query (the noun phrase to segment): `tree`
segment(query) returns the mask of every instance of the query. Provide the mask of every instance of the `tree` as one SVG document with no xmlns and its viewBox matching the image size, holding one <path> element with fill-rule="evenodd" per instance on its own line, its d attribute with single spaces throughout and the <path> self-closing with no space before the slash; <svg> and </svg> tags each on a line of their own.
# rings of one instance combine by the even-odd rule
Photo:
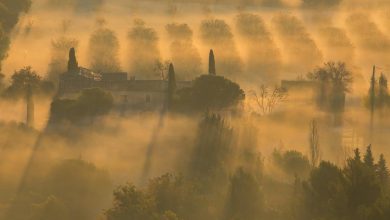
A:
<svg viewBox="0 0 390 220">
<path fill-rule="evenodd" d="M 374 167 L 374 160 L 371 148 L 371 145 L 369 145 L 366 150 L 366 152 L 364 156 L 364 164 L 369 167 L 372 168 Z"/>
<path fill-rule="evenodd" d="M 200 124 L 197 133 L 195 146 L 189 169 L 190 176 L 208 181 L 211 179 L 223 179 L 227 177 L 228 167 L 232 159 L 233 131 L 219 115 L 213 114 L 206 114 Z"/>
<path fill-rule="evenodd" d="M 368 207 L 372 206 L 381 196 L 381 187 L 374 168 L 369 166 L 361 160 L 360 154 L 358 149 L 356 149 L 354 158 L 347 159 L 347 164 L 344 169 L 344 173 L 346 178 L 346 185 L 348 200 L 348 209 L 351 214 L 349 215 L 353 217 L 359 216 L 358 210 L 365 206 Z"/>
<path fill-rule="evenodd" d="M 250 91 L 250 92 L 262 115 L 266 115 L 271 114 L 273 113 L 275 108 L 287 99 L 288 94 L 286 90 L 285 89 L 281 87 L 275 86 L 273 90 L 272 90 L 268 87 L 264 85 L 261 85 L 260 88 L 259 95 L 254 91 Z"/>
<path fill-rule="evenodd" d="M 212 75 L 216 75 L 216 72 L 215 59 L 213 50 L 210 50 L 209 59 L 209 74 Z"/>
<path fill-rule="evenodd" d="M 69 219 L 81 220 L 82 219 L 93 219 L 100 211 L 104 207 L 106 200 L 110 198 L 111 185 L 111 181 L 107 172 L 98 168 L 94 165 L 86 162 L 80 159 L 71 159 L 62 161 L 51 169 L 47 177 L 43 180 L 44 192 L 45 195 L 52 195 L 62 202 L 66 208 L 66 212 L 69 216 Z"/>
<path fill-rule="evenodd" d="M 376 166 L 377 175 L 378 175 L 380 181 L 384 186 L 388 185 L 389 177 L 390 175 L 389 170 L 386 164 L 386 161 L 383 154 L 382 155 L 381 153 L 380 158 Z"/>
<path fill-rule="evenodd" d="M 174 101 L 174 98 L 177 86 L 176 84 L 176 80 L 174 67 L 172 63 L 169 65 L 168 80 L 167 97 L 167 107 L 170 108 L 171 108 Z"/>
<path fill-rule="evenodd" d="M 137 189 L 134 185 L 128 184 L 120 187 L 114 191 L 114 202 L 113 207 L 108 210 L 105 214 L 108 220 L 125 220 L 129 219 L 156 220 L 174 220 L 183 219 L 196 220 L 202 217 L 207 206 L 201 202 L 205 202 L 200 195 L 195 184 L 189 181 L 182 176 L 177 176 L 170 174 L 166 174 L 149 181 L 147 185 L 142 189 Z"/>
<path fill-rule="evenodd" d="M 162 62 L 159 60 L 158 59 L 155 63 L 155 66 L 154 71 L 155 71 L 160 75 L 162 80 L 166 80 L 167 79 L 166 72 L 170 70 L 169 69 L 171 62 L 169 61 Z"/>
<path fill-rule="evenodd" d="M 328 7 L 330 8 L 338 6 L 343 1 L 341 0 L 303 0 L 303 7 L 314 8 L 323 8 Z"/>
<path fill-rule="evenodd" d="M 76 39 L 63 36 L 56 39 L 52 40 L 51 45 L 51 60 L 49 64 L 48 73 L 48 74 L 47 78 L 53 82 L 57 84 L 58 83 L 60 74 L 67 72 L 69 72 L 68 67 L 68 60 L 72 59 L 72 62 L 77 66 L 70 71 L 74 71 L 78 72 L 78 70 L 76 58 L 72 51 L 72 55 L 71 59 L 69 59 L 69 53 L 72 47 L 73 48 L 77 48 L 78 44 L 78 42 Z M 64 22 L 63 26 L 67 26 L 67 22 Z M 66 27 L 63 28 L 66 29 Z"/>
<path fill-rule="evenodd" d="M 15 71 L 11 78 L 11 85 L 3 91 L 3 96 L 10 99 L 24 99 L 26 103 L 27 116 L 26 119 L 26 125 L 31 128 L 34 127 L 34 96 L 38 95 L 47 96 L 53 95 L 54 91 L 54 86 L 52 82 L 42 80 L 40 76 L 34 71 L 33 71 L 31 67 L 26 67 L 18 71 Z"/>
<path fill-rule="evenodd" d="M 153 200 L 146 195 L 142 192 L 136 189 L 137 188 L 133 185 L 128 184 L 120 187 L 114 191 L 114 202 L 113 207 L 107 210 L 105 214 L 108 220 L 121 220 L 134 219 L 153 220 L 154 210 L 153 204 Z"/>
<path fill-rule="evenodd" d="M 51 107 L 51 122 L 54 123 L 59 122 L 65 120 L 75 123 L 85 122 L 85 120 L 90 121 L 97 117 L 102 116 L 109 113 L 113 106 L 113 98 L 111 94 L 98 88 L 84 89 L 76 100 L 66 99 L 57 99 L 52 102 Z"/>
<path fill-rule="evenodd" d="M 374 116 L 376 100 L 376 87 L 375 70 L 375 65 L 373 68 L 373 72 L 370 83 L 369 96 L 369 100 L 370 116 L 370 131 L 372 132 L 374 120 Z"/>
<path fill-rule="evenodd" d="M 95 71 L 103 73 L 111 73 L 120 71 L 120 64 L 118 56 L 119 56 L 119 41 L 114 31 L 104 27 L 102 25 L 93 32 L 89 40 L 89 57 L 91 68 Z"/>
<path fill-rule="evenodd" d="M 10 40 L 8 36 L 3 28 L 0 21 L 0 72 L 2 68 L 1 62 L 7 57 L 7 52 L 9 48 Z"/>
<path fill-rule="evenodd" d="M 76 56 L 75 49 L 73 48 L 71 48 L 69 52 L 68 68 L 68 72 L 71 73 L 78 73 L 79 69 L 79 68 Z"/>
<path fill-rule="evenodd" d="M 309 213 L 308 219 L 312 219 L 316 218 L 321 219 L 341 219 L 349 214 L 347 208 L 347 193 L 345 188 L 346 184 L 346 180 L 341 169 L 329 162 L 322 161 L 318 167 L 313 169 L 307 182 L 304 182 L 304 203 L 308 213 Z"/>
<path fill-rule="evenodd" d="M 234 174 L 230 181 L 231 182 L 230 187 L 227 206 L 226 211 L 226 219 L 240 219 L 251 220 L 260 219 L 264 211 L 264 206 L 263 195 L 260 184 L 256 178 L 252 174 L 247 172 L 243 169 L 239 168 Z"/>
<path fill-rule="evenodd" d="M 0 3 L 0 72 L 1 70 L 1 64 L 3 60 L 7 57 L 7 53 L 9 49 L 10 43 L 10 35 L 13 28 L 15 27 L 19 20 L 19 16 L 23 13 L 26 13 L 30 8 L 31 4 L 31 0 L 2 0 Z"/>
<path fill-rule="evenodd" d="M 345 104 L 345 97 L 346 93 L 350 92 L 351 88 L 350 87 L 353 80 L 352 74 L 346 67 L 345 63 L 339 63 L 329 62 L 324 64 L 324 66 L 316 69 L 308 74 L 308 78 L 315 81 L 319 83 L 318 97 L 317 102 L 319 106 L 322 110 L 329 110 L 332 112 L 343 112 Z"/>
<path fill-rule="evenodd" d="M 288 176 L 293 177 L 297 175 L 298 177 L 302 178 L 306 177 L 309 173 L 310 169 L 310 162 L 308 158 L 300 152 L 293 150 L 282 152 L 278 150 L 274 150 L 273 155 L 272 153 L 273 162 L 283 171 L 288 175 Z"/>
<path fill-rule="evenodd" d="M 379 79 L 379 88 L 377 101 L 378 103 L 378 107 L 381 108 L 382 108 L 388 105 L 389 104 L 388 100 L 389 102 L 388 82 L 386 76 L 382 73 Z"/>
<path fill-rule="evenodd" d="M 225 109 L 236 106 L 240 101 L 245 100 L 245 96 L 244 92 L 237 83 L 231 81 L 221 76 L 207 75 L 202 75 L 194 80 L 191 87 L 182 89 L 177 91 L 178 97 L 176 104 L 177 109 L 188 112 L 200 112 L 208 110 L 220 110 Z"/>
<path fill-rule="evenodd" d="M 318 165 L 320 158 L 319 139 L 318 128 L 316 120 L 312 120 L 310 124 L 309 142 L 310 150 L 310 157 L 312 169 Z"/>
</svg>

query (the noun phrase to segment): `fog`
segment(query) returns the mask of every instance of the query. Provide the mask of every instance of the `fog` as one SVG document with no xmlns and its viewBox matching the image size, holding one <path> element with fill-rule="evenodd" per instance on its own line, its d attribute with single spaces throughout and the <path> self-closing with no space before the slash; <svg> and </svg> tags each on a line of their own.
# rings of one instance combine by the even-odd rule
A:
<svg viewBox="0 0 390 220">
<path fill-rule="evenodd" d="M 195 112 L 184 98 L 206 93 L 212 97 L 214 90 L 201 86 L 206 91 L 182 90 L 180 82 L 173 85 L 174 99 L 182 102 L 171 108 L 164 103 L 159 109 L 151 105 L 141 111 L 124 111 L 121 103 L 116 103 L 108 113 L 74 122 L 70 121 L 53 122 L 53 100 L 61 99 L 60 93 L 34 95 L 35 118 L 33 128 L 27 125 L 28 98 L 0 95 L 0 219 L 111 219 L 108 210 L 114 211 L 117 187 L 130 183 L 149 197 L 153 193 L 148 191 L 159 187 L 158 182 L 150 180 L 169 173 L 205 183 L 198 204 L 214 204 L 210 210 L 189 219 L 233 219 L 227 207 L 240 207 L 235 201 L 234 180 L 243 178 L 240 169 L 255 175 L 247 177 L 245 184 L 260 181 L 264 207 L 268 207 L 260 219 L 282 219 L 291 213 L 289 197 L 281 198 L 284 193 L 290 193 L 297 182 L 310 181 L 310 173 L 319 166 L 296 170 L 276 160 L 288 151 L 296 151 L 309 158 L 311 151 L 309 138 L 313 121 L 317 122 L 321 160 L 329 161 L 343 170 L 357 147 L 363 152 L 371 144 L 376 161 L 382 153 L 386 159 L 390 157 L 388 134 L 388 106 L 370 115 L 370 78 L 375 64 L 378 86 L 380 74 L 389 77 L 390 31 L 390 3 L 385 0 L 233 0 L 226 1 L 196 0 L 158 1 L 124 0 L 32 0 L 31 8 L 25 12 L 23 7 L 9 8 L 13 16 L 0 19 L 4 23 L 0 31 L 0 74 L 0 94 L 13 82 L 12 74 L 29 65 L 42 79 L 53 83 L 57 88 L 60 75 L 67 72 L 69 49 L 75 48 L 79 66 L 101 73 L 128 72 L 128 80 L 165 80 L 171 89 L 169 63 L 174 65 L 174 77 L 178 82 L 195 80 L 191 88 L 195 88 L 198 76 L 208 74 L 209 52 L 212 48 L 215 55 L 216 74 L 237 83 L 246 96 L 226 108 L 204 107 L 208 112 Z M 321 80 L 307 77 L 329 61 L 345 63 L 353 78 L 350 91 L 342 90 L 341 98 L 336 96 L 338 75 L 323 84 L 330 103 L 342 100 L 346 107 L 340 112 L 333 107 L 320 109 L 316 99 L 321 96 Z M 283 80 L 312 83 L 310 89 L 292 89 L 284 96 L 280 87 Z M 188 212 L 166 209 L 156 219 L 186 219 L 178 215 Z M 154 91 L 138 97 L 152 103 L 159 98 L 150 96 Z M 208 168 L 202 161 L 217 160 L 215 171 Z M 116 90 L 112 93 L 114 102 L 125 96 Z M 194 182 L 189 189 L 181 189 L 181 193 L 197 189 L 199 182 Z M 204 142 L 211 143 L 211 150 L 202 149 Z M 63 99 L 70 102 L 75 97 L 73 93 Z M 168 218 L 167 210 L 175 213 L 176 217 Z M 220 121 L 207 114 L 219 114 Z M 262 175 L 256 175 L 260 166 Z M 198 206 L 189 212 L 196 213 Z M 4 8 L 0 1 L 0 13 Z M 230 91 L 220 90 L 229 95 Z"/>
</svg>

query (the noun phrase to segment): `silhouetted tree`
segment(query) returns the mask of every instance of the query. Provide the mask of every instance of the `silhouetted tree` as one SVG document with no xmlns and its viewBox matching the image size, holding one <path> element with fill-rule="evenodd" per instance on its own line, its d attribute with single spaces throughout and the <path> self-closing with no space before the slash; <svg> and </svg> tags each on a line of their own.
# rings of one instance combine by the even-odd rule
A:
<svg viewBox="0 0 390 220">
<path fill-rule="evenodd" d="M 303 187 L 304 193 L 304 197 L 305 211 L 308 215 L 305 219 L 312 219 L 316 218 L 329 219 L 342 219 L 349 214 L 348 211 L 348 201 L 346 188 L 346 180 L 341 169 L 329 162 L 321 162 L 317 168 L 313 169 L 307 182 L 304 182 Z"/>
<path fill-rule="evenodd" d="M 47 78 L 51 81 L 57 84 L 59 81 L 59 75 L 68 71 L 68 67 L 69 53 L 71 48 L 77 48 L 78 44 L 78 40 L 71 38 L 63 36 L 51 41 L 51 60 L 49 64 L 48 70 L 48 74 Z M 64 24 L 65 26 L 68 24 Z"/>
<path fill-rule="evenodd" d="M 388 106 L 389 104 L 389 97 L 388 86 L 388 82 L 386 76 L 382 73 L 380 76 L 378 84 L 379 84 L 378 87 L 379 87 L 378 90 L 377 104 L 379 108 L 379 109 L 383 109 L 383 108 Z"/>
<path fill-rule="evenodd" d="M 215 59 L 213 50 L 210 50 L 209 59 L 209 74 L 212 75 L 216 75 L 216 72 Z"/>
<path fill-rule="evenodd" d="M 308 78 L 315 81 L 319 83 L 317 94 L 317 103 L 319 108 L 324 111 L 327 111 L 333 114 L 334 118 L 334 124 L 338 125 L 342 123 L 342 117 L 345 107 L 346 93 L 350 92 L 350 87 L 353 80 L 352 74 L 346 67 L 345 63 L 339 63 L 329 62 L 325 63 L 324 67 L 317 68 L 315 71 L 308 74 Z"/>
<path fill-rule="evenodd" d="M 102 26 L 95 30 L 92 34 L 89 41 L 89 59 L 91 64 L 91 68 L 95 71 L 105 73 L 111 73 L 120 71 L 120 64 L 118 56 L 119 56 L 119 41 L 114 31 L 111 30 Z"/>
<path fill-rule="evenodd" d="M 278 166 L 284 172 L 291 177 L 293 177 L 296 175 L 301 178 L 305 178 L 309 173 L 310 169 L 310 162 L 308 158 L 300 152 L 293 150 L 282 152 L 278 150 L 274 150 L 272 156 L 274 164 Z"/>
<path fill-rule="evenodd" d="M 92 88 L 83 90 L 80 96 L 76 100 L 66 99 L 56 99 L 52 102 L 51 107 L 51 122 L 54 123 L 66 120 L 70 121 L 75 123 L 88 121 L 90 122 L 95 118 L 109 113 L 113 106 L 113 98 L 111 94 L 102 90 L 98 88 Z"/>
<path fill-rule="evenodd" d="M 27 12 L 30 8 L 31 4 L 31 0 L 2 0 L 0 3 L 0 72 L 2 67 L 1 62 L 7 57 L 7 53 L 9 49 L 10 43 L 10 34 L 13 28 L 15 27 L 19 20 L 20 15 Z"/>
<path fill-rule="evenodd" d="M 170 108 L 171 108 L 174 101 L 174 97 L 176 92 L 177 85 L 176 84 L 176 80 L 174 67 L 172 63 L 169 66 L 168 76 L 168 80 L 167 97 L 167 107 Z"/>
<path fill-rule="evenodd" d="M 243 169 L 239 168 L 235 173 L 231 179 L 231 184 L 229 192 L 227 205 L 226 212 L 226 219 L 240 219 L 251 220 L 260 219 L 264 211 L 263 209 L 264 207 L 263 195 L 260 184 L 256 178 L 252 174 L 247 172 Z"/>
<path fill-rule="evenodd" d="M 27 98 L 27 93 L 31 88 L 32 93 L 36 95 L 52 95 L 54 91 L 54 86 L 51 82 L 42 80 L 42 78 L 30 67 L 25 67 L 15 72 L 11 78 L 11 85 L 6 88 L 3 94 L 4 97 L 17 99 L 22 98 Z"/>
<path fill-rule="evenodd" d="M 344 170 L 345 176 L 347 181 L 346 185 L 348 200 L 348 209 L 351 217 L 355 217 L 359 216 L 359 210 L 364 206 L 368 207 L 375 203 L 379 199 L 381 195 L 381 188 L 380 183 L 376 175 L 374 168 L 367 165 L 362 161 L 358 149 L 356 149 L 354 158 L 347 159 L 347 164 Z"/>
<path fill-rule="evenodd" d="M 93 219 L 104 206 L 106 202 L 106 200 L 110 198 L 111 182 L 108 172 L 97 168 L 92 164 L 79 159 L 73 159 L 62 161 L 51 170 L 48 175 L 43 181 L 44 193 L 47 195 L 52 195 L 62 201 L 66 209 L 66 213 L 70 219 L 80 220 L 85 219 Z"/>
<path fill-rule="evenodd" d="M 369 145 L 366 150 L 366 152 L 364 156 L 364 164 L 369 167 L 372 168 L 374 167 L 374 160 L 371 148 L 371 145 Z"/>
<path fill-rule="evenodd" d="M 68 67 L 68 72 L 71 73 L 77 73 L 79 70 L 78 61 L 77 63 L 76 53 L 74 48 L 71 48 L 69 52 Z"/>
<path fill-rule="evenodd" d="M 233 131 L 219 115 L 213 114 L 206 114 L 203 120 L 200 122 L 197 134 L 195 146 L 189 170 L 190 174 L 195 177 L 206 181 L 207 183 L 211 179 L 226 180 L 229 171 L 228 166 L 232 158 Z"/>
<path fill-rule="evenodd" d="M 317 120 L 312 120 L 310 124 L 309 142 L 310 150 L 310 156 L 311 164 L 312 168 L 316 167 L 318 164 L 320 160 L 320 159 L 319 138 Z"/>
<path fill-rule="evenodd" d="M 202 75 L 193 81 L 192 87 L 180 89 L 177 93 L 178 95 L 178 99 L 176 103 L 176 107 L 180 110 L 188 112 L 193 112 L 209 110 L 220 110 L 236 106 L 240 101 L 244 100 L 245 96 L 244 92 L 237 83 L 231 81 L 221 76 L 207 75 Z"/>
<path fill-rule="evenodd" d="M 373 117 L 375 109 L 376 99 L 376 87 L 375 70 L 375 65 L 373 68 L 373 72 L 370 83 L 369 94 L 369 105 L 371 116 L 371 127 L 373 122 Z"/>
<path fill-rule="evenodd" d="M 389 170 L 387 166 L 386 161 L 383 154 L 382 155 L 381 153 L 380 158 L 376 166 L 377 175 L 378 175 L 380 181 L 384 186 L 388 185 L 389 181 L 389 177 L 390 175 Z"/>
<path fill-rule="evenodd" d="M 286 100 L 288 95 L 287 90 L 281 87 L 277 86 L 276 86 L 272 89 L 271 89 L 265 85 L 261 85 L 258 93 L 255 91 L 250 91 L 250 94 L 253 98 L 261 114 L 264 115 L 272 114 L 274 112 L 275 108 L 279 106 L 280 104 Z"/>
</svg>

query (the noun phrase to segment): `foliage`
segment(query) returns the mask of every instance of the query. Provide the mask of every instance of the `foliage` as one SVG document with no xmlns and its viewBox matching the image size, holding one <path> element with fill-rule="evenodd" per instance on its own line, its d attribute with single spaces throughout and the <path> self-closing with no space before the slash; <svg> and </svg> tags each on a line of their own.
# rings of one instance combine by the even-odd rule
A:
<svg viewBox="0 0 390 220">
<path fill-rule="evenodd" d="M 262 115 L 266 115 L 271 114 L 273 113 L 276 107 L 277 107 L 283 102 L 287 99 L 288 94 L 286 90 L 284 88 L 276 86 L 272 89 L 264 85 L 261 85 L 260 88 L 259 94 L 255 91 L 251 91 L 251 95 L 253 98 L 258 108 Z"/>
<path fill-rule="evenodd" d="M 90 119 L 107 114 L 112 109 L 113 105 L 113 98 L 111 94 L 100 89 L 96 88 L 83 90 L 80 96 L 76 100 L 66 99 L 57 99 L 52 102 L 51 107 L 51 118 L 52 122 L 57 122 L 61 121 L 66 120 L 76 123 L 85 121 L 86 119 Z"/>
<path fill-rule="evenodd" d="M 120 71 L 119 57 L 119 41 L 114 31 L 107 28 L 101 27 L 94 31 L 91 36 L 89 42 L 89 58 L 91 63 L 91 67 L 94 71 L 101 72 L 105 73 L 116 72 Z"/>
<path fill-rule="evenodd" d="M 49 6 L 59 9 L 63 9 L 65 7 L 73 9 L 77 11 L 84 12 L 90 12 L 98 10 L 102 5 L 104 2 L 104 0 L 47 0 Z"/>
<path fill-rule="evenodd" d="M 282 171 L 283 171 L 287 174 L 292 177 L 296 175 L 297 175 L 302 178 L 307 176 L 310 170 L 310 163 L 308 158 L 301 153 L 293 150 L 282 152 L 278 150 L 274 150 L 273 155 L 272 153 L 273 161 Z"/>
<path fill-rule="evenodd" d="M 179 110 L 190 111 L 220 110 L 235 106 L 236 105 L 245 98 L 244 92 L 237 83 L 235 83 L 221 76 L 207 75 L 203 75 L 194 80 L 192 87 L 182 89 L 177 91 L 178 98 L 176 101 L 176 106 Z"/>
<path fill-rule="evenodd" d="M 172 61 L 175 65 L 175 68 L 178 74 L 177 78 L 181 80 L 188 80 L 192 79 L 196 76 L 200 75 L 202 71 L 201 68 L 201 58 L 199 52 L 194 44 L 193 39 L 193 32 L 188 24 L 182 23 L 172 23 L 167 25 L 166 26 L 166 30 L 171 41 L 170 48 L 170 53 Z"/>
<path fill-rule="evenodd" d="M 366 98 L 366 106 L 372 113 L 372 114 L 376 111 L 382 112 L 390 106 L 390 98 L 388 88 L 388 84 L 387 77 L 383 74 L 380 75 L 379 80 L 376 80 L 375 75 L 376 74 L 373 74 L 370 81 L 370 86 L 368 94 Z"/>
<path fill-rule="evenodd" d="M 95 166 L 82 160 L 77 159 L 75 160 L 66 160 L 55 166 L 44 181 L 45 191 L 46 195 L 53 195 L 65 205 L 67 214 L 69 215 L 70 219 L 93 219 L 98 209 L 90 209 L 87 207 L 98 207 L 102 208 L 106 201 L 109 197 L 109 193 L 111 189 L 111 182 L 108 173 L 95 167 Z"/>
<path fill-rule="evenodd" d="M 264 211 L 264 206 L 263 195 L 259 181 L 252 174 L 247 172 L 243 169 L 239 168 L 236 172 L 231 179 L 231 183 L 227 206 L 227 212 L 226 210 L 227 219 L 238 219 L 253 220 L 261 218 Z"/>
<path fill-rule="evenodd" d="M 11 206 L 6 214 L 5 219 L 9 219 L 22 220 L 26 219 L 33 220 L 50 220 L 54 219 L 63 220 L 90 220 L 95 219 L 106 205 L 106 201 L 110 199 L 111 189 L 112 191 L 111 181 L 107 172 L 98 168 L 94 165 L 79 159 L 62 160 L 50 167 L 48 171 L 39 175 L 40 178 L 32 178 L 27 189 L 20 191 L 12 202 Z"/>
<path fill-rule="evenodd" d="M 51 82 L 42 80 L 40 76 L 34 71 L 30 67 L 26 67 L 18 71 L 15 71 L 11 78 L 11 85 L 4 90 L 3 96 L 10 98 L 14 98 L 18 99 L 21 98 L 25 98 L 27 92 L 30 88 L 33 92 L 33 94 L 42 95 L 50 95 L 54 93 L 54 86 Z"/>
<path fill-rule="evenodd" d="M 200 179 L 217 178 L 222 177 L 223 178 L 227 176 L 228 168 L 227 166 L 232 159 L 232 155 L 233 131 L 219 115 L 211 114 L 207 114 L 200 123 L 196 139 L 195 147 L 190 165 L 190 169 L 189 173 L 193 176 Z"/>
<path fill-rule="evenodd" d="M 303 7 L 314 8 L 334 7 L 338 6 L 343 1 L 341 0 L 303 0 Z"/>
<path fill-rule="evenodd" d="M 31 4 L 31 0 L 2 0 L 0 3 L 0 72 L 1 70 L 1 62 L 7 57 L 7 53 L 9 48 L 10 42 L 9 34 L 16 25 L 18 23 L 20 14 L 27 12 L 30 8 Z"/>
<path fill-rule="evenodd" d="M 357 148 L 354 152 L 354 157 L 349 158 L 344 169 L 341 169 L 334 165 L 328 162 L 321 162 L 320 166 L 312 171 L 309 179 L 303 183 L 303 190 L 304 194 L 307 219 L 311 219 L 315 218 L 322 219 L 385 219 L 389 218 L 389 196 L 387 192 L 388 185 L 388 181 L 381 181 L 388 179 L 389 175 L 383 155 L 376 165 L 373 156 L 370 145 L 367 149 L 363 161 Z"/>
<path fill-rule="evenodd" d="M 59 80 L 59 75 L 68 71 L 68 65 L 69 51 L 73 48 L 77 48 L 78 44 L 77 40 L 73 38 L 64 37 L 60 37 L 51 41 L 51 60 L 49 64 L 48 76 L 46 77 L 50 80 L 57 83 Z"/>
<path fill-rule="evenodd" d="M 318 125 L 316 120 L 312 120 L 310 124 L 309 140 L 310 160 L 312 168 L 317 166 L 319 161 L 320 161 L 320 153 L 319 142 Z"/>
<path fill-rule="evenodd" d="M 346 180 L 341 169 L 331 163 L 327 162 L 321 162 L 320 165 L 311 172 L 308 182 L 305 182 L 303 187 L 305 199 L 304 203 L 306 211 L 310 217 L 317 217 L 325 219 L 336 219 L 347 214 L 347 196 L 345 187 L 346 185 Z"/>
<path fill-rule="evenodd" d="M 134 186 L 129 184 L 120 187 L 114 191 L 114 206 L 105 212 L 108 220 L 117 220 L 134 219 L 153 220 L 164 219 L 162 220 L 189 219 L 198 219 L 199 212 L 198 207 L 203 205 L 202 202 L 202 198 L 197 193 L 197 188 L 181 176 L 176 176 L 169 174 L 167 174 L 154 179 L 149 182 L 145 189 L 138 189 Z"/>
<path fill-rule="evenodd" d="M 322 110 L 330 111 L 336 113 L 343 112 L 345 105 L 345 99 L 346 93 L 350 92 L 351 88 L 351 84 L 353 81 L 352 73 L 347 69 L 345 63 L 339 63 L 329 62 L 325 63 L 324 67 L 320 67 L 311 72 L 307 75 L 309 79 L 313 80 L 318 82 L 318 86 L 317 103 L 318 107 Z"/>
<path fill-rule="evenodd" d="M 7 52 L 9 48 L 10 40 L 5 31 L 4 31 L 2 26 L 0 22 L 0 71 L 1 69 L 1 61 L 5 59 L 7 56 Z"/>
<path fill-rule="evenodd" d="M 134 21 L 134 25 L 131 29 L 128 34 L 128 38 L 130 42 L 129 51 L 129 55 L 131 56 L 130 65 L 131 71 L 130 73 L 139 77 L 144 78 L 155 79 L 158 77 L 154 69 L 154 64 L 158 61 L 160 61 L 160 52 L 158 46 L 158 41 L 159 39 L 156 31 L 152 28 L 147 26 L 145 22 L 139 18 Z"/>
</svg>

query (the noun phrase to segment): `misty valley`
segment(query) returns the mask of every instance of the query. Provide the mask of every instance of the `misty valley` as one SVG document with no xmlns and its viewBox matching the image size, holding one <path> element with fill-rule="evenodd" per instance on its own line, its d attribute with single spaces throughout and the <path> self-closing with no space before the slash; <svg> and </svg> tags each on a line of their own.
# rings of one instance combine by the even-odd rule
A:
<svg viewBox="0 0 390 220">
<path fill-rule="evenodd" d="M 390 158 L 390 95 L 388 85 L 390 73 L 390 2 L 386 0 L 0 0 L 0 219 L 10 220 L 390 220 L 390 173 L 388 162 Z"/>
</svg>

